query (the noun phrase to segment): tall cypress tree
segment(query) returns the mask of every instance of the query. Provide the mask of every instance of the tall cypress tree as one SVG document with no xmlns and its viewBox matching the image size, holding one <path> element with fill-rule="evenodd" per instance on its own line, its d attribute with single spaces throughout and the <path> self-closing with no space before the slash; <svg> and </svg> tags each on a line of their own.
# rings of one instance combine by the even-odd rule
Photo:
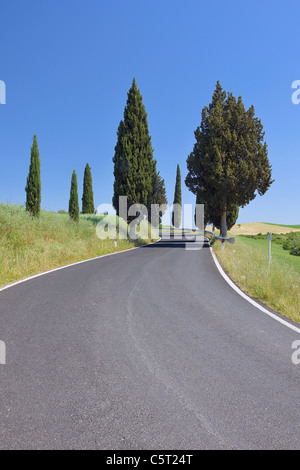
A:
<svg viewBox="0 0 300 470">
<path fill-rule="evenodd" d="M 95 210 L 94 205 L 94 200 L 92 184 L 92 180 L 91 169 L 88 163 L 87 163 L 85 167 L 84 174 L 83 185 L 82 206 L 82 213 L 85 214 L 94 214 Z"/>
<path fill-rule="evenodd" d="M 79 208 L 78 193 L 77 176 L 75 170 L 73 170 L 71 181 L 70 197 L 69 202 L 69 214 L 72 219 L 75 223 L 78 223 L 79 219 Z"/>
<path fill-rule="evenodd" d="M 25 188 L 26 194 L 26 209 L 31 215 L 35 216 L 39 216 L 40 212 L 41 200 L 41 189 L 40 168 L 40 164 L 39 151 L 37 139 L 36 134 L 34 134 L 33 139 L 33 143 L 31 149 L 31 156 L 29 169 L 29 173 L 27 179 L 27 183 Z"/>
<path fill-rule="evenodd" d="M 165 211 L 162 206 L 159 213 L 153 213 L 154 208 L 152 205 L 156 204 L 160 206 L 167 205 L 167 198 L 166 194 L 165 181 L 161 176 L 159 171 L 155 170 L 152 181 L 152 190 L 148 202 L 148 219 L 151 224 L 155 220 L 161 223 L 161 217 L 164 215 Z"/>
<path fill-rule="evenodd" d="M 149 201 L 153 186 L 153 178 L 156 170 L 155 161 L 153 158 L 153 150 L 149 133 L 147 118 L 147 114 L 142 100 L 142 96 L 137 86 L 135 79 L 133 79 L 132 85 L 128 93 L 127 102 L 124 111 L 123 120 L 120 122 L 117 135 L 117 142 L 113 159 L 114 167 L 114 185 L 113 204 L 119 216 L 119 196 L 127 196 L 129 208 L 133 204 L 142 204 L 148 207 Z M 127 221 L 131 221 L 130 216 Z"/>
<path fill-rule="evenodd" d="M 262 123 L 255 115 L 253 105 L 246 111 L 240 96 L 237 100 L 231 93 L 226 94 L 218 81 L 210 105 L 203 108 L 201 124 L 194 133 L 196 141 L 193 150 L 187 159 L 187 166 L 188 172 L 185 182 L 188 188 L 195 194 L 199 193 L 199 198 L 209 207 L 209 213 L 220 220 L 221 236 L 227 237 L 227 212 L 231 211 L 234 219 L 236 212 L 236 206 L 243 207 L 256 197 L 256 193 L 263 196 L 273 182 L 271 178 L 271 167 L 268 157 L 267 145 L 264 141 L 264 135 Z"/>
<path fill-rule="evenodd" d="M 231 229 L 235 224 L 239 214 L 239 208 L 238 204 L 231 204 L 233 205 L 227 207 L 226 214 L 226 222 L 227 230 L 231 230 Z M 220 216 L 212 215 L 210 219 L 210 221 L 217 229 L 221 230 L 221 218 Z"/>
<path fill-rule="evenodd" d="M 181 176 L 180 167 L 178 163 L 177 167 L 176 178 L 174 197 L 174 199 L 173 204 L 177 204 L 179 205 L 173 209 L 172 214 L 172 225 L 178 228 L 179 228 L 181 224 L 182 212 L 182 205 L 181 184 Z"/>
</svg>

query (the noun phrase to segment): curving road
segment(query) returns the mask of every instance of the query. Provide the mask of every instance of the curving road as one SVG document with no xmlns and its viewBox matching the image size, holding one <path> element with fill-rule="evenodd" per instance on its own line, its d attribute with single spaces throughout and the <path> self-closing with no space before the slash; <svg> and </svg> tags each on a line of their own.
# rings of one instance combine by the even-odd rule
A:
<svg viewBox="0 0 300 470">
<path fill-rule="evenodd" d="M 298 334 L 263 313 L 238 295 L 224 280 L 218 271 L 207 246 L 197 251 L 186 250 L 184 241 L 161 241 L 156 244 L 66 268 L 25 282 L 0 292 L 0 339 L 6 342 L 8 364 L 0 366 L 0 449 L 283 449 L 296 449 L 300 447 L 300 367 L 291 363 L 292 342 L 300 338 Z"/>
</svg>

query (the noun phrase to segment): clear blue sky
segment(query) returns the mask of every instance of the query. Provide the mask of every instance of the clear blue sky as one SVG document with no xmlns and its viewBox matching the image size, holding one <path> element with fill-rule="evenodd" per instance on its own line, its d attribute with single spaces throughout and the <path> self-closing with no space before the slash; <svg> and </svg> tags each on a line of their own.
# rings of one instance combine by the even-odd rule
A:
<svg viewBox="0 0 300 470">
<path fill-rule="evenodd" d="M 245 106 L 253 105 L 264 126 L 275 182 L 265 196 L 257 198 L 240 211 L 239 222 L 263 221 L 287 224 L 300 224 L 300 106 L 292 103 L 292 81 L 300 79 L 299 54 L 300 32 L 300 1 L 275 2 L 270 0 L 235 1 L 167 0 L 25 0 L 1 2 L 0 57 L 0 79 L 6 82 L 6 105 L 0 105 L 0 201 L 24 204 L 26 180 L 33 134 L 37 134 L 40 150 L 42 185 L 42 208 L 49 210 L 67 209 L 72 171 L 76 168 L 81 199 L 84 166 L 88 162 L 92 168 L 95 204 L 111 203 L 113 183 L 113 157 L 118 124 L 122 118 L 128 92 L 134 75 L 141 91 L 148 116 L 149 128 L 158 168 L 165 180 L 169 204 L 173 201 L 177 162 L 181 165 L 183 203 L 194 203 L 196 197 L 185 188 L 186 158 L 194 146 L 194 131 L 200 123 L 202 107 L 209 104 L 217 79 L 225 90 L 243 98 Z"/>
</svg>

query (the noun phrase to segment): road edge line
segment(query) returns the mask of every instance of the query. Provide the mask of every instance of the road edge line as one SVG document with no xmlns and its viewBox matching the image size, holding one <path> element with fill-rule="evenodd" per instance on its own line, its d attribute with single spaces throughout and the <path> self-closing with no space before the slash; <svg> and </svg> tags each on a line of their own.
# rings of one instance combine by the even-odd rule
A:
<svg viewBox="0 0 300 470">
<path fill-rule="evenodd" d="M 21 280 L 13 282 L 13 283 L 7 285 L 0 288 L 0 292 L 17 285 L 35 278 L 40 277 L 44 275 L 70 267 L 80 264 L 95 260 L 106 257 L 110 256 L 124 253 L 144 247 L 154 244 L 160 241 L 161 237 L 159 239 L 155 241 L 148 244 L 143 245 L 115 252 L 102 255 L 73 263 L 55 268 L 52 269 L 41 273 L 36 274 Z"/>
<path fill-rule="evenodd" d="M 280 317 L 271 312 L 262 306 L 250 297 L 237 286 L 229 277 L 225 272 L 222 267 L 215 254 L 211 246 L 209 245 L 212 257 L 220 273 L 227 283 L 242 297 L 254 306 L 272 318 L 286 326 L 296 332 L 300 334 L 300 328 L 298 328 L 292 324 Z"/>
</svg>

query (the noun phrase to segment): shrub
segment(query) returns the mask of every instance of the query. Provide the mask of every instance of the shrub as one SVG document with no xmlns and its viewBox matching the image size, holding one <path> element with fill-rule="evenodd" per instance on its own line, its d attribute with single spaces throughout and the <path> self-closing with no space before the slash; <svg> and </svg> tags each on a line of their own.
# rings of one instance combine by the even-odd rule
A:
<svg viewBox="0 0 300 470">
<path fill-rule="evenodd" d="M 210 245 L 213 246 L 216 241 L 216 237 L 213 235 L 211 235 L 209 239 Z"/>
</svg>

